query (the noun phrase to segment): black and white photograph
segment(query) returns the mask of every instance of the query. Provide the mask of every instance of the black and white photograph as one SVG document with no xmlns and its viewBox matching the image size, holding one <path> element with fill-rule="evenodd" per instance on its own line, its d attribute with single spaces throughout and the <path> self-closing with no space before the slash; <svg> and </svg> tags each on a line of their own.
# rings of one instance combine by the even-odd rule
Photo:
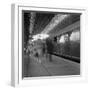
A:
<svg viewBox="0 0 90 90">
<path fill-rule="evenodd" d="M 76 75 L 80 75 L 80 61 L 81 63 L 80 56 L 80 19 L 81 13 L 63 12 L 56 12 L 42 11 L 38 11 L 22 10 L 22 78 L 29 77 L 36 77 L 55 76 L 63 76 Z"/>
<path fill-rule="evenodd" d="M 26 89 L 29 90 L 60 90 L 90 90 L 90 39 L 90 31 L 89 27 L 90 21 L 90 0 L 36 0 L 1 0 L 0 7 L 1 11 L 0 22 L 0 32 L 1 45 L 0 52 L 1 50 L 0 57 L 0 66 L 1 72 L 0 77 L 0 90 L 13 90 L 14 88 L 22 90 Z"/>
</svg>

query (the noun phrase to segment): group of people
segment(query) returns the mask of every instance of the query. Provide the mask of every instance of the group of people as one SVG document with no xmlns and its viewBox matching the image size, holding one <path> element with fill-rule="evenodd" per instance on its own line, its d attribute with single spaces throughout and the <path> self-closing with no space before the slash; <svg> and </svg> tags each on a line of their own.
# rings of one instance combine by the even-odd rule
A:
<svg viewBox="0 0 90 90">
<path fill-rule="evenodd" d="M 36 58 L 39 63 L 43 62 L 42 61 L 42 57 L 45 57 L 47 61 L 49 58 L 50 63 L 52 60 L 52 56 L 53 48 L 53 44 L 51 40 L 49 39 L 47 39 L 43 41 L 41 40 L 39 40 L 35 43 L 34 43 L 33 47 L 32 45 L 30 46 L 31 45 L 28 46 L 29 56 L 32 55 Z M 31 48 L 31 46 L 32 46 L 32 47 Z"/>
</svg>

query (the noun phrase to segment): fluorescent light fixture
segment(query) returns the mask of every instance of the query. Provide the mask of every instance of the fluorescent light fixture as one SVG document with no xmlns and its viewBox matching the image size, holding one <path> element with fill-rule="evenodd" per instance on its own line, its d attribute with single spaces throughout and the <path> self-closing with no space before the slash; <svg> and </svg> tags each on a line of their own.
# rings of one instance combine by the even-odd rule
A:
<svg viewBox="0 0 90 90">
<path fill-rule="evenodd" d="M 47 34 L 36 34 L 38 35 L 33 35 L 32 39 L 33 37 L 32 41 L 35 41 L 39 39 L 43 40 L 44 39 L 48 38 L 50 36 Z"/>
</svg>

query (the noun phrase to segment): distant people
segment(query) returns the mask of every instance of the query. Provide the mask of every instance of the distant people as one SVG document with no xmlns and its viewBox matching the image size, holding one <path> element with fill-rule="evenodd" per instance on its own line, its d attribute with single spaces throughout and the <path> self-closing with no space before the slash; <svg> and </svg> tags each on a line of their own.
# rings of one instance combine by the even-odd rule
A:
<svg viewBox="0 0 90 90">
<path fill-rule="evenodd" d="M 26 49 L 26 53 L 28 56 L 30 52 L 29 49 L 30 47 L 28 45 Z"/>
<path fill-rule="evenodd" d="M 49 59 L 49 61 L 52 61 L 52 57 L 53 49 L 53 44 L 51 40 L 49 39 L 46 40 L 47 52 Z"/>
<path fill-rule="evenodd" d="M 38 62 L 39 60 L 39 56 L 37 51 L 35 54 L 35 56 L 37 59 Z"/>
<path fill-rule="evenodd" d="M 46 52 L 46 44 L 44 43 L 42 43 L 42 55 L 45 56 Z"/>
<path fill-rule="evenodd" d="M 41 63 L 40 54 L 39 50 L 37 49 L 33 50 L 35 51 L 35 55 L 34 55 L 39 63 Z"/>
</svg>

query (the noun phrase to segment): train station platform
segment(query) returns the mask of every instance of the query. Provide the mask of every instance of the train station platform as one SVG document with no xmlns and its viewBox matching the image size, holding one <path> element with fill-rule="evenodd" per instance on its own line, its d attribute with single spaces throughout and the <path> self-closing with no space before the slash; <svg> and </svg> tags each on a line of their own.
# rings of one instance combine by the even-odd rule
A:
<svg viewBox="0 0 90 90">
<path fill-rule="evenodd" d="M 41 63 L 40 60 L 36 60 L 38 59 L 34 57 L 30 57 L 26 55 L 24 57 L 24 77 L 34 77 L 49 76 L 57 76 L 72 75 L 80 75 L 80 63 L 74 62 L 60 57 L 53 55 L 52 56 L 52 61 L 51 62 L 44 57 L 40 58 L 41 59 Z"/>
</svg>

